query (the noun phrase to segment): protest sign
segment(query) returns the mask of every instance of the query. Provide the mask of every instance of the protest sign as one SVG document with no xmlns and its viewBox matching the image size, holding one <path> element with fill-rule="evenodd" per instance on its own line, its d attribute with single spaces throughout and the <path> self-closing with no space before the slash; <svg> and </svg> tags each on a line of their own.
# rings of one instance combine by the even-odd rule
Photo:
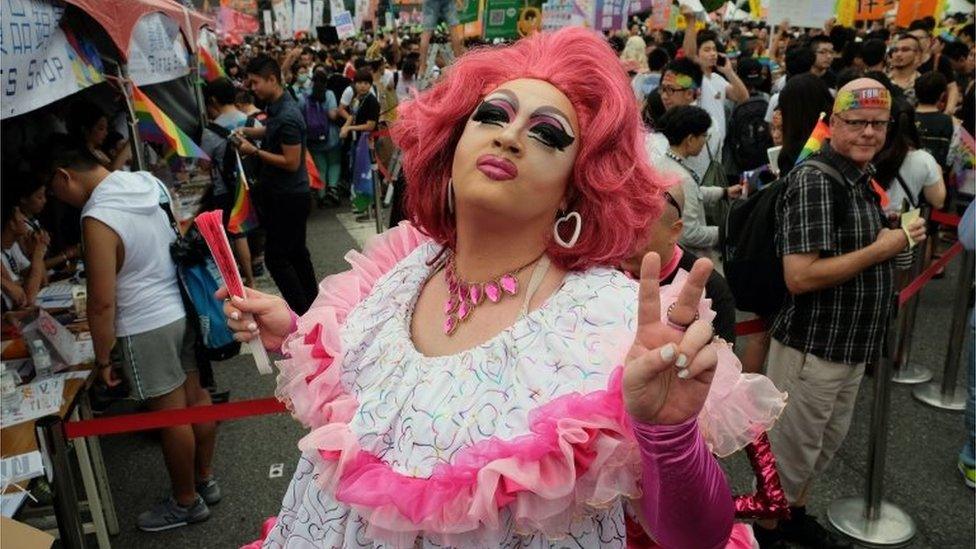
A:
<svg viewBox="0 0 976 549">
<path fill-rule="evenodd" d="M 337 34 L 340 39 L 350 38 L 356 34 L 356 28 L 352 16 L 348 11 L 344 10 L 333 14 L 333 24 L 336 28 Z"/>
<path fill-rule="evenodd" d="M 899 2 L 895 20 L 896 25 L 907 28 L 913 21 L 929 16 L 936 16 L 940 4 L 940 0 L 918 0 L 916 1 L 905 1 Z"/>
<path fill-rule="evenodd" d="M 474 22 L 478 20 L 480 0 L 459 0 L 458 9 L 458 16 L 460 24 L 465 24 Z"/>
<path fill-rule="evenodd" d="M 883 19 L 888 11 L 895 7 L 895 0 L 857 0 L 857 11 L 854 19 L 860 21 L 865 20 L 874 20 Z M 916 3 L 915 0 L 907 0 L 903 3 L 909 4 Z M 773 2 L 774 5 L 780 2 Z"/>
<path fill-rule="evenodd" d="M 651 14 L 648 20 L 648 28 L 662 30 L 666 28 L 670 19 L 670 15 L 672 10 L 670 0 L 652 0 L 651 5 Z"/>
<path fill-rule="evenodd" d="M 293 32 L 296 34 L 301 32 L 308 33 L 311 27 L 312 17 L 312 8 L 310 0 L 294 0 L 293 18 L 292 19 Z"/>
<path fill-rule="evenodd" d="M 272 0 L 272 7 L 277 25 L 277 30 L 279 38 L 284 39 L 288 39 L 293 38 L 292 15 L 292 5 L 291 0 Z"/>
<path fill-rule="evenodd" d="M 0 49 L 2 53 L 2 73 L 3 96 L 0 118 L 16 116 L 44 106 L 104 80 L 100 56 L 92 44 L 70 31 L 66 31 L 59 26 L 64 10 L 62 5 L 40 0 L 3 0 L 0 6 L 0 19 L 3 23 L 3 31 L 0 35 Z"/>
</svg>

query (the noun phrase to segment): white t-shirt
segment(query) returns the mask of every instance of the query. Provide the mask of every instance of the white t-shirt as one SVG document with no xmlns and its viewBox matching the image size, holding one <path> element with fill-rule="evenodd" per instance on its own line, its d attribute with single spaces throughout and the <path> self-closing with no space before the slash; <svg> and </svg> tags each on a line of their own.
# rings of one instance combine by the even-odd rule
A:
<svg viewBox="0 0 976 549">
<path fill-rule="evenodd" d="M 726 113 L 725 106 L 726 94 L 729 83 L 726 79 L 716 72 L 712 72 L 711 76 L 703 76 L 701 91 L 699 102 L 700 107 L 707 111 L 712 120 L 712 126 L 709 131 L 708 144 L 713 155 L 717 158 L 721 158 L 721 149 L 726 133 Z"/>
<path fill-rule="evenodd" d="M 923 188 L 935 185 L 942 181 L 942 174 L 940 168 L 932 155 L 923 149 L 911 150 L 906 156 L 898 172 L 904 182 L 912 193 L 912 198 L 909 203 L 918 201 L 918 197 Z M 897 213 L 901 211 L 903 202 L 907 197 L 899 181 L 893 180 L 888 188 L 889 204 L 886 209 L 886 213 Z"/>
<path fill-rule="evenodd" d="M 113 230 L 121 240 L 124 251 L 124 259 L 116 280 L 116 335 L 120 337 L 144 333 L 184 318 L 185 314 L 177 279 L 176 269 L 169 250 L 175 236 L 166 214 L 159 206 L 163 183 L 147 172 L 128 172 L 114 171 L 94 189 L 80 216 L 97 219 Z"/>
<path fill-rule="evenodd" d="M 15 242 L 10 248 L 2 250 L 2 263 L 13 281 L 18 282 L 21 278 L 20 273 L 30 268 L 31 263 L 17 242 Z"/>
</svg>

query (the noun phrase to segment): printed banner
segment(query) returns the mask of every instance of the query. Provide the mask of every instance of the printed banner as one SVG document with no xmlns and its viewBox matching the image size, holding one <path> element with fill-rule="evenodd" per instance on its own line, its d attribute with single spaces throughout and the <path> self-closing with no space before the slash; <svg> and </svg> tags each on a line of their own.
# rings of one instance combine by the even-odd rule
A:
<svg viewBox="0 0 976 549">
<path fill-rule="evenodd" d="M 0 51 L 2 55 L 2 73 L 3 97 L 0 110 L 0 118 L 7 118 L 35 110 L 104 80 L 100 56 L 92 44 L 75 36 L 73 32 L 62 29 L 59 25 L 64 10 L 63 6 L 40 0 L 3 0 L 0 15 L 4 30 L 0 35 Z"/>
<path fill-rule="evenodd" d="M 898 7 L 895 22 L 897 26 L 906 28 L 914 21 L 929 16 L 935 16 L 941 2 L 941 0 L 918 0 L 916 1 L 900 1 Z"/>
<path fill-rule="evenodd" d="M 312 30 L 316 27 L 324 25 L 324 8 L 325 4 L 324 0 L 313 0 L 312 7 Z"/>
<path fill-rule="evenodd" d="M 857 0 L 857 11 L 855 16 L 855 20 L 874 20 L 883 19 L 888 11 L 895 7 L 895 0 Z M 907 0 L 902 3 L 912 4 L 917 2 Z M 772 2 L 772 4 L 778 4 L 781 2 Z M 770 11 L 774 7 L 770 5 Z"/>
<path fill-rule="evenodd" d="M 173 80 L 187 75 L 190 71 L 189 56 L 178 24 L 162 13 L 154 12 L 144 16 L 137 22 L 129 43 L 128 54 L 128 69 L 130 77 L 137 86 L 144 86 Z"/>
<path fill-rule="evenodd" d="M 628 0 L 596 0 L 595 5 L 595 27 L 603 31 L 610 30 L 618 30 L 623 29 L 626 23 L 626 9 L 629 4 Z"/>
<path fill-rule="evenodd" d="M 356 32 L 356 28 L 351 14 L 347 11 L 344 10 L 337 13 L 333 14 L 333 24 L 336 28 L 337 34 L 339 39 L 349 38 L 355 36 Z"/>
<path fill-rule="evenodd" d="M 857 10 L 857 0 L 837 0 L 836 6 L 837 22 L 838 25 L 846 27 L 852 27 L 854 23 L 855 17 Z"/>
<path fill-rule="evenodd" d="M 274 34 L 274 29 L 273 25 L 272 14 L 270 10 L 262 10 L 264 26 L 262 34 L 270 36 Z"/>
<path fill-rule="evenodd" d="M 308 33 L 311 27 L 312 15 L 312 9 L 310 0 L 294 0 L 293 21 L 293 31 L 296 35 L 299 33 Z"/>
<path fill-rule="evenodd" d="M 486 0 L 484 36 L 486 39 L 503 38 L 514 38 L 518 36 L 517 26 L 520 13 L 524 4 L 523 0 Z"/>
<path fill-rule="evenodd" d="M 280 39 L 288 39 L 293 38 L 292 15 L 292 5 L 291 0 L 273 0 L 272 5 L 274 16 L 277 26 L 277 32 Z"/>
<path fill-rule="evenodd" d="M 544 32 L 551 32 L 568 26 L 579 25 L 583 24 L 582 19 L 574 17 L 574 6 L 575 2 L 572 0 L 550 0 L 542 5 L 542 27 Z"/>
</svg>

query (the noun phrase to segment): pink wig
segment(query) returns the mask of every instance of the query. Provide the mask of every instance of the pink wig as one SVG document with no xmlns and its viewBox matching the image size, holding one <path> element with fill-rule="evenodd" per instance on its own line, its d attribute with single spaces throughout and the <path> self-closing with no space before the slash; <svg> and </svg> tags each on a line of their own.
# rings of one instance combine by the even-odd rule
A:
<svg viewBox="0 0 976 549">
<path fill-rule="evenodd" d="M 546 252 L 557 265 L 570 270 L 581 270 L 596 265 L 616 265 L 632 255 L 647 226 L 661 214 L 664 181 L 650 169 L 644 148 L 644 135 L 637 103 L 619 60 L 603 38 L 584 28 L 568 28 L 552 33 L 541 33 L 522 39 L 510 47 L 477 49 L 463 56 L 447 72 L 444 79 L 428 91 L 399 106 L 397 122 L 392 129 L 392 137 L 403 153 L 403 167 L 407 183 L 406 209 L 414 224 L 440 244 L 454 248 L 456 235 L 454 220 L 446 208 L 446 184 L 450 176 L 454 151 L 470 115 L 485 95 L 507 82 L 525 77 L 546 81 L 561 91 L 573 104 L 580 124 L 579 149 L 567 190 L 569 209 L 579 212 L 583 221 L 581 236 L 573 249 L 566 249 L 551 241 Z"/>
</svg>

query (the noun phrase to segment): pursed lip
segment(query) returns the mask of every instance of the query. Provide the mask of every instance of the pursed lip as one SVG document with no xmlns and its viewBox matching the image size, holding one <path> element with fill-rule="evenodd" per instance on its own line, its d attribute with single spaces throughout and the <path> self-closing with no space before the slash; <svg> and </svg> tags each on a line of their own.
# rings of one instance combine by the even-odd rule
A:
<svg viewBox="0 0 976 549">
<path fill-rule="evenodd" d="M 492 180 L 508 180 L 513 179 L 518 176 L 518 170 L 514 163 L 501 157 L 493 155 L 483 155 L 477 159 L 476 167 Z"/>
</svg>

